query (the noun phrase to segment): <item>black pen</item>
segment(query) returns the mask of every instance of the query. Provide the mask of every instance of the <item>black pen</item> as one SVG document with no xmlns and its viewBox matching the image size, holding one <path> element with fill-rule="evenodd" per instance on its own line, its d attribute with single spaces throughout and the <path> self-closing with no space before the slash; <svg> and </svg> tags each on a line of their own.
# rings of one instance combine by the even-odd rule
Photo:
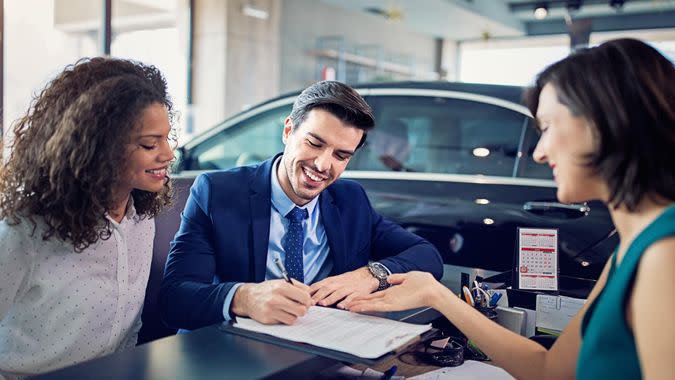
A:
<svg viewBox="0 0 675 380">
<path fill-rule="evenodd" d="M 285 267 L 281 261 L 279 257 L 278 257 L 274 259 L 274 262 L 278 268 L 281 272 L 282 276 L 288 283 L 293 284 L 293 283 L 288 274 Z"/>
</svg>

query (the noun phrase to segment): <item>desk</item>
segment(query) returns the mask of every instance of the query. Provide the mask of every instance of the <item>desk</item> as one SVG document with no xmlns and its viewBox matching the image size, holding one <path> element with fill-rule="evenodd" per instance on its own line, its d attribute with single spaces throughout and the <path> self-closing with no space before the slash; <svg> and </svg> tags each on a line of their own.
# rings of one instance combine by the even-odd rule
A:
<svg viewBox="0 0 675 380">
<path fill-rule="evenodd" d="M 185 334 L 181 334 L 165 338 L 111 355 L 35 377 L 34 379 L 65 380 L 93 378 L 98 379 L 201 379 L 221 379 L 230 378 L 237 379 L 270 378 L 301 379 L 335 363 L 335 361 L 295 350 L 288 349 L 219 331 L 218 325 L 213 325 Z"/>
<path fill-rule="evenodd" d="M 33 379 L 52 380 L 65 380 L 91 378 L 110 380 L 143 379 L 221 379 L 225 378 L 242 379 L 272 378 L 287 379 L 306 379 L 326 368 L 336 364 L 335 360 L 221 331 L 220 325 L 216 324 L 184 334 L 175 335 L 104 357 L 38 376 Z M 427 322 L 441 314 L 432 309 L 420 309 L 404 312 L 380 314 L 388 318 L 421 323 Z"/>
<path fill-rule="evenodd" d="M 352 365 L 352 367 L 362 371 L 368 367 L 383 373 L 394 365 L 398 368 L 396 375 L 405 377 L 406 378 L 419 375 L 442 368 L 441 367 L 420 363 L 411 364 L 410 360 L 403 361 L 401 356 L 410 357 L 414 354 L 412 353 L 401 353 L 369 367 L 364 365 L 360 364 Z"/>
</svg>

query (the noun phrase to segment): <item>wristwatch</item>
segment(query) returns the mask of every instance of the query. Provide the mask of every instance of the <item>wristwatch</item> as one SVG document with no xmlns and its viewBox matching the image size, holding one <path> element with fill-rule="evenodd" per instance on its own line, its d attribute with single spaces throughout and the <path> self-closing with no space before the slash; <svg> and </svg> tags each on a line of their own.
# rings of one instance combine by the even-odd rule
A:
<svg viewBox="0 0 675 380">
<path fill-rule="evenodd" d="M 390 275 L 390 271 L 382 264 L 378 262 L 373 262 L 368 264 L 368 268 L 373 277 L 379 281 L 379 285 L 376 291 L 380 291 L 386 289 L 391 285 L 387 281 L 388 276 Z"/>
</svg>

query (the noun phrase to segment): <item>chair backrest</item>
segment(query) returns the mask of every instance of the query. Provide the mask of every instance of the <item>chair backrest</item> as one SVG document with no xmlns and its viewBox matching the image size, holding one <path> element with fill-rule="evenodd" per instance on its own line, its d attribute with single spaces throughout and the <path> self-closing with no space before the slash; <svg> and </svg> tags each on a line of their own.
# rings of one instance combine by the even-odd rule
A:
<svg viewBox="0 0 675 380">
<path fill-rule="evenodd" d="M 171 335 L 175 334 L 176 330 L 168 328 L 162 321 L 158 308 L 157 301 L 158 293 L 163 277 L 166 260 L 169 252 L 169 246 L 180 225 L 180 216 L 189 194 L 190 187 L 195 178 L 176 178 L 174 182 L 175 199 L 172 207 L 165 210 L 155 218 L 155 225 L 156 229 L 153 248 L 153 255 L 149 278 L 147 286 L 142 317 L 143 324 L 138 337 L 138 345 Z"/>
</svg>

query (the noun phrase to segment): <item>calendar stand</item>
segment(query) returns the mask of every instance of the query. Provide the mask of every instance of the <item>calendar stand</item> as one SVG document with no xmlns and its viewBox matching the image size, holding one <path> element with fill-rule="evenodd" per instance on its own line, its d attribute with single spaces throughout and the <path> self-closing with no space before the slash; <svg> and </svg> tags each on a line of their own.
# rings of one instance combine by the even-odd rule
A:
<svg viewBox="0 0 675 380">
<path fill-rule="evenodd" d="M 529 290 L 551 292 L 558 292 L 559 286 L 558 229 L 530 228 L 519 227 L 514 261 L 513 280 L 512 284 L 514 289 Z"/>
</svg>

